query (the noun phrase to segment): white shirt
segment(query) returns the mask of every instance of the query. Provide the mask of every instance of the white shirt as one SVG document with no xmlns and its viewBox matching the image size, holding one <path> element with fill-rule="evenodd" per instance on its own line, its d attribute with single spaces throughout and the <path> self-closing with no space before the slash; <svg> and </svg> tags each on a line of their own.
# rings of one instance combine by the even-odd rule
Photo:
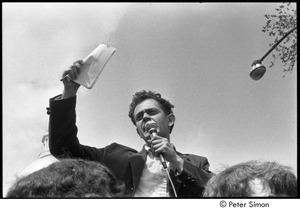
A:
<svg viewBox="0 0 300 212">
<path fill-rule="evenodd" d="M 144 147 L 147 151 L 147 156 L 145 165 L 138 185 L 135 193 L 134 197 L 169 197 L 169 193 L 167 187 L 168 179 L 166 171 L 163 167 L 158 157 L 154 157 L 152 153 L 149 150 L 151 149 L 147 146 Z"/>
</svg>

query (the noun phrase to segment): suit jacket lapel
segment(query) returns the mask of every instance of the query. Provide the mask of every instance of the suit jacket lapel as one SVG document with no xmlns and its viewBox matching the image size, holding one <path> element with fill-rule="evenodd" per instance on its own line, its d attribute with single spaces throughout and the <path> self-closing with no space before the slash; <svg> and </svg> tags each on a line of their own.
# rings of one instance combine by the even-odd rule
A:
<svg viewBox="0 0 300 212">
<path fill-rule="evenodd" d="M 133 184 L 134 194 L 137 187 L 141 176 L 143 171 L 146 160 L 147 154 L 145 149 L 143 146 L 143 149 L 138 153 L 132 153 L 132 154 L 129 159 L 130 165 L 131 165 L 131 169 L 133 180 Z M 174 171 L 172 170 L 170 170 L 170 176 L 174 185 L 176 191 L 178 194 L 178 191 L 182 183 L 175 175 Z M 173 190 L 173 189 L 169 181 L 169 191 L 171 194 L 171 196 L 175 196 Z M 178 152 L 177 152 L 179 156 L 183 157 L 184 158 L 182 154 Z"/>
<path fill-rule="evenodd" d="M 144 148 L 143 149 L 141 152 L 137 153 L 133 153 L 129 160 L 131 167 L 132 175 L 133 179 L 133 183 L 134 193 L 138 185 L 140 178 L 142 174 L 146 159 L 146 152 Z"/>
<path fill-rule="evenodd" d="M 170 170 L 170 176 L 172 181 L 177 194 L 178 195 L 180 187 L 182 184 L 181 180 L 180 180 L 175 176 L 175 172 L 172 170 Z M 174 193 L 173 189 L 170 182 L 169 183 L 169 191 L 171 195 L 172 196 L 174 197 L 175 196 Z M 183 159 L 185 159 L 184 155 L 179 152 L 176 151 L 175 146 L 174 148 L 175 150 L 178 155 Z"/>
<path fill-rule="evenodd" d="M 178 194 L 178 191 L 182 183 L 175 175 L 174 171 L 172 170 L 170 170 L 170 176 L 172 181 L 177 194 Z M 172 197 L 175 197 L 173 189 L 171 183 L 169 182 L 168 184 L 168 188 L 170 193 Z"/>
</svg>

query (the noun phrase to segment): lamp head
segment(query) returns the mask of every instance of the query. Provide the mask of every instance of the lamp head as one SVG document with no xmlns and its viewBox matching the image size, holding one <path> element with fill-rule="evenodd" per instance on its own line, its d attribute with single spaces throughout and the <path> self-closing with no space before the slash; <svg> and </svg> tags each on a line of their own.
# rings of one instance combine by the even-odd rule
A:
<svg viewBox="0 0 300 212">
<path fill-rule="evenodd" d="M 260 60 L 255 60 L 252 64 L 252 71 L 251 69 L 250 77 L 254 80 L 258 80 L 264 75 L 266 71 L 266 67 L 263 65 L 262 64 Z"/>
</svg>

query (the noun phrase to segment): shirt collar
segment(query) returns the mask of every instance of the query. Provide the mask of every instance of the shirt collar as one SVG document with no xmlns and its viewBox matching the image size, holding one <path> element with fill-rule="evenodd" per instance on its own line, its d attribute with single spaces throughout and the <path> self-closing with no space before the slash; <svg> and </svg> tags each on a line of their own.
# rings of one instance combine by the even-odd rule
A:
<svg viewBox="0 0 300 212">
<path fill-rule="evenodd" d="M 150 156 L 150 158 L 153 158 L 154 156 L 153 150 L 146 144 L 145 143 L 144 148 L 148 156 Z"/>
</svg>

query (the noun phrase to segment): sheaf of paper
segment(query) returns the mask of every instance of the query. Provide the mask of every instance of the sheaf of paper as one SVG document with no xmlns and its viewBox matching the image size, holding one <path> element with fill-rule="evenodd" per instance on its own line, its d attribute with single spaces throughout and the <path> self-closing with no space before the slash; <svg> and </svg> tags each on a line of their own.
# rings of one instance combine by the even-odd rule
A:
<svg viewBox="0 0 300 212">
<path fill-rule="evenodd" d="M 73 80 L 77 83 L 89 89 L 91 89 L 94 85 L 105 66 L 114 53 L 116 49 L 113 47 L 105 44 L 101 44 L 83 60 L 84 63 L 81 67 L 81 71 L 76 80 Z"/>
</svg>

